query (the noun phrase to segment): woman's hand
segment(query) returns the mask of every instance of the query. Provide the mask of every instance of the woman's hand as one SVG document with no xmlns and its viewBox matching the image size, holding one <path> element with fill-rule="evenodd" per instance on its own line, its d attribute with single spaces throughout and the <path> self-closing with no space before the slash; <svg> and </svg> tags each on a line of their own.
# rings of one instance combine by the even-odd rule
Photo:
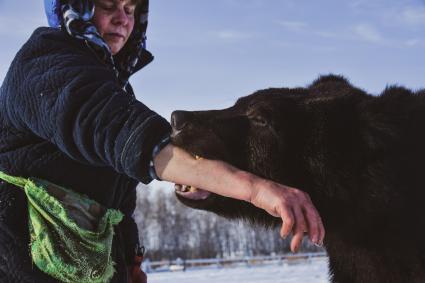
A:
<svg viewBox="0 0 425 283">
<path fill-rule="evenodd" d="M 273 216 L 282 218 L 283 224 L 280 233 L 283 238 L 286 238 L 292 230 L 293 236 L 291 243 L 291 251 L 296 252 L 299 248 L 305 232 L 307 231 L 312 242 L 319 246 L 323 245 L 323 241 L 325 234 L 325 230 L 321 219 L 308 194 L 294 188 L 289 187 L 270 181 L 264 179 L 256 178 L 253 183 L 250 201 L 253 205 L 263 209 Z"/>
</svg>

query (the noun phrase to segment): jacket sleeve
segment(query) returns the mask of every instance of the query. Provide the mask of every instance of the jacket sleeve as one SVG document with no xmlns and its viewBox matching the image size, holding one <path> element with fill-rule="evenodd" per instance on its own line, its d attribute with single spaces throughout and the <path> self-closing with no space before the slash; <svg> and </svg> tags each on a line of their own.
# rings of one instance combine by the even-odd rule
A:
<svg viewBox="0 0 425 283">
<path fill-rule="evenodd" d="M 153 147 L 170 132 L 170 126 L 167 121 L 121 89 L 112 70 L 97 59 L 83 43 L 69 38 L 64 38 L 51 35 L 42 35 L 26 43 L 14 60 L 3 85 L 7 94 L 5 106 L 9 120 L 18 130 L 31 132 L 42 139 L 52 142 L 72 159 L 95 166 L 111 166 L 117 171 L 145 183 L 152 181 L 147 171 Z"/>
</svg>

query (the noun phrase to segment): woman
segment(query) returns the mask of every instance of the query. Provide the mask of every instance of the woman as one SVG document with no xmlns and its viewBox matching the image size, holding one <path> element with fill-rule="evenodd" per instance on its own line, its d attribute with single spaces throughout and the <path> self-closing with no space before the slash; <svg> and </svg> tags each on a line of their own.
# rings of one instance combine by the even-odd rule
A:
<svg viewBox="0 0 425 283">
<path fill-rule="evenodd" d="M 10 67 L 0 91 L 0 170 L 12 176 L 37 177 L 84 194 L 107 207 L 120 210 L 125 216 L 117 228 L 114 238 L 112 257 L 116 263 L 114 276 L 111 282 L 132 282 L 127 267 L 133 264 L 136 249 L 139 245 L 136 225 L 131 217 L 135 207 L 135 188 L 138 182 L 149 183 L 153 178 L 195 186 L 226 196 L 249 201 L 273 215 L 284 219 L 281 234 L 285 238 L 291 231 L 294 235 L 291 245 L 293 251 L 297 250 L 302 239 L 304 232 L 308 231 L 312 241 L 319 244 L 323 241 L 324 229 L 319 216 L 308 196 L 301 191 L 268 181 L 239 170 L 223 162 L 207 160 L 196 160 L 182 150 L 169 143 L 170 126 L 168 122 L 136 99 L 128 80 L 130 76 L 152 61 L 152 56 L 145 48 L 145 34 L 147 23 L 148 0 L 58 0 L 45 2 L 50 28 L 38 28 L 17 54 Z M 57 282 L 32 265 L 28 245 L 30 241 L 28 232 L 27 201 L 23 193 L 10 184 L 2 182 L 0 189 L 0 282 Z"/>
</svg>

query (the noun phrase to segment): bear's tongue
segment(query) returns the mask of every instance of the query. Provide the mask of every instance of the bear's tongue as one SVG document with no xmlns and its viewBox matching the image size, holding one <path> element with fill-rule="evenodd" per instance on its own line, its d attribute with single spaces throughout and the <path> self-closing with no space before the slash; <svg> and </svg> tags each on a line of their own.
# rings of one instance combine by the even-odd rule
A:
<svg viewBox="0 0 425 283">
<path fill-rule="evenodd" d="M 190 186 L 175 184 L 175 191 L 178 195 L 188 199 L 195 200 L 205 200 L 211 193 L 207 191 Z"/>
</svg>

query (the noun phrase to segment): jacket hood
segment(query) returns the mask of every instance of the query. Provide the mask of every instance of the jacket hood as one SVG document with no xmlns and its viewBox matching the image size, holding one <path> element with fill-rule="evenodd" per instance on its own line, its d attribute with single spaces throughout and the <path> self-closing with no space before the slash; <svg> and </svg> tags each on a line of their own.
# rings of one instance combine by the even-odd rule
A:
<svg viewBox="0 0 425 283">
<path fill-rule="evenodd" d="M 44 0 L 44 6 L 49 26 L 63 29 L 71 36 L 85 41 L 88 46 L 93 49 L 98 57 L 113 68 L 124 89 L 125 88 L 131 75 L 152 61 L 154 57 L 146 49 L 146 32 L 148 21 L 148 14 L 149 0 L 144 0 L 138 6 L 136 10 L 136 22 L 131 35 L 126 44 L 119 53 L 113 56 L 109 47 L 100 35 L 95 27 L 91 22 L 95 8 L 93 0 Z"/>
</svg>

